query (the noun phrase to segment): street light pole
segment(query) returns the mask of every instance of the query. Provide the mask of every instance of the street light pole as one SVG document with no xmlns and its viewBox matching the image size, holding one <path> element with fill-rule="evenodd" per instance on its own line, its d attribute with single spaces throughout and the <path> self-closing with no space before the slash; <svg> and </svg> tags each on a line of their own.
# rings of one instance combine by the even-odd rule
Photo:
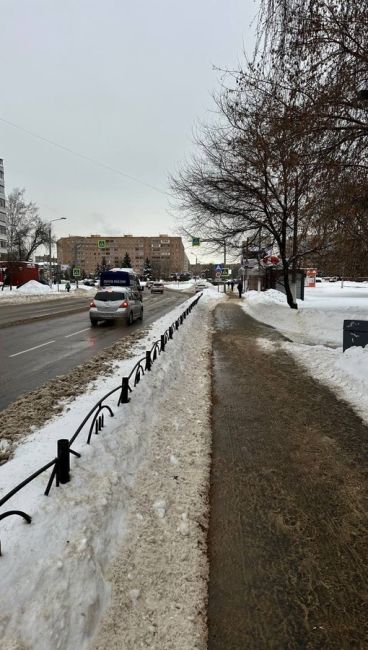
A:
<svg viewBox="0 0 368 650">
<path fill-rule="evenodd" d="M 193 253 L 188 253 L 193 257 L 195 257 L 195 273 L 197 279 L 198 273 L 198 260 L 197 255 L 196 255 Z M 191 266 L 193 266 L 192 264 Z"/>
<path fill-rule="evenodd" d="M 48 226 L 49 224 L 49 285 L 51 289 L 53 284 L 52 279 L 52 228 L 51 224 L 56 221 L 62 220 L 66 220 L 68 218 L 64 217 L 60 217 L 60 218 L 53 219 L 49 221 Z"/>
<path fill-rule="evenodd" d="M 51 221 L 49 224 L 49 285 L 52 290 L 52 256 L 51 258 L 52 252 L 52 247 L 51 228 Z"/>
</svg>

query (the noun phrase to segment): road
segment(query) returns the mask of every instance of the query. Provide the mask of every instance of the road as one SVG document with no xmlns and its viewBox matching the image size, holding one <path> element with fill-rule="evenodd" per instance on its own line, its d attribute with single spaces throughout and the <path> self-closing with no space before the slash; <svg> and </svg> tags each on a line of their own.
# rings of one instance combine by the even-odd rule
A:
<svg viewBox="0 0 368 650">
<path fill-rule="evenodd" d="M 72 314 L 78 312 L 85 311 L 89 304 L 93 294 L 90 295 L 65 297 L 58 299 L 45 300 L 41 302 L 34 302 L 27 304 L 11 304 L 5 305 L 1 304 L 0 319 L 0 328 L 7 327 L 10 325 L 51 318 L 60 316 L 67 313 Z"/>
<path fill-rule="evenodd" d="M 164 295 L 144 294 L 143 298 L 144 310 L 143 322 L 137 321 L 129 328 L 121 324 L 101 324 L 96 328 L 91 328 L 87 309 L 80 313 L 70 313 L 59 317 L 55 312 L 61 311 L 61 303 L 48 305 L 52 317 L 0 328 L 0 356 L 1 376 L 0 409 L 3 409 L 21 396 L 40 387 L 48 380 L 68 372 L 81 363 L 87 360 L 116 341 L 150 324 L 188 298 L 188 294 L 184 292 L 166 291 Z M 38 306 L 28 305 L 9 306 L 9 311 L 15 320 L 16 311 L 21 317 L 25 307 L 34 308 L 27 310 L 25 316 L 27 320 L 37 313 L 38 307 L 43 308 L 44 304 Z M 74 310 L 76 306 L 75 299 L 72 304 L 65 306 Z M 6 318 L 7 307 L 2 306 L 3 318 Z"/>
</svg>

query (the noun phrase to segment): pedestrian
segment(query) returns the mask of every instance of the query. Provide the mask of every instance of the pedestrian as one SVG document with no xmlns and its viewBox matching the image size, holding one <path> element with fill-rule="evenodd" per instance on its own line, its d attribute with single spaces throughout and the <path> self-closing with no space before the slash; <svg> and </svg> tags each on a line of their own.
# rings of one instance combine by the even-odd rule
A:
<svg viewBox="0 0 368 650">
<path fill-rule="evenodd" d="M 69 293 L 71 286 L 69 281 L 67 281 L 65 287 L 65 288 L 67 291 Z"/>
<path fill-rule="evenodd" d="M 3 291 L 5 286 L 9 286 L 9 289 L 12 290 L 12 286 L 10 274 L 5 268 L 3 279 L 2 290 Z"/>
<path fill-rule="evenodd" d="M 243 288 L 242 284 L 242 280 L 239 280 L 237 286 L 237 287 L 239 294 L 239 298 L 241 298 Z"/>
<path fill-rule="evenodd" d="M 235 282 L 234 281 L 233 279 L 230 284 L 231 284 L 231 289 L 233 292 Z"/>
</svg>

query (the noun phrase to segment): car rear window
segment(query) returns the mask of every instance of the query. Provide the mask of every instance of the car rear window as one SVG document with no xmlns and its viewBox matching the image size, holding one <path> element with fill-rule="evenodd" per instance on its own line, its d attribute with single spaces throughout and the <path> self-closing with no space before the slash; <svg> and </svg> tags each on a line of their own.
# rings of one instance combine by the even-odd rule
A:
<svg viewBox="0 0 368 650">
<path fill-rule="evenodd" d="M 104 301 L 121 301 L 125 299 L 127 295 L 123 292 L 103 291 L 98 291 L 95 297 L 95 300 Z"/>
</svg>

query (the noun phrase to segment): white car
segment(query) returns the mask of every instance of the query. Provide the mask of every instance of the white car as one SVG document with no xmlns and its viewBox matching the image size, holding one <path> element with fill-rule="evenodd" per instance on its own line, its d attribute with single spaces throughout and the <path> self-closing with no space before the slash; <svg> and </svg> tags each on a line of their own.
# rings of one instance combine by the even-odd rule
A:
<svg viewBox="0 0 368 650">
<path fill-rule="evenodd" d="M 206 282 L 197 282 L 195 286 L 195 293 L 203 291 L 205 288 L 206 290 L 208 286 Z"/>
<path fill-rule="evenodd" d="M 159 293 L 163 294 L 164 292 L 164 284 L 161 282 L 154 282 L 151 287 L 151 293 Z"/>
</svg>

